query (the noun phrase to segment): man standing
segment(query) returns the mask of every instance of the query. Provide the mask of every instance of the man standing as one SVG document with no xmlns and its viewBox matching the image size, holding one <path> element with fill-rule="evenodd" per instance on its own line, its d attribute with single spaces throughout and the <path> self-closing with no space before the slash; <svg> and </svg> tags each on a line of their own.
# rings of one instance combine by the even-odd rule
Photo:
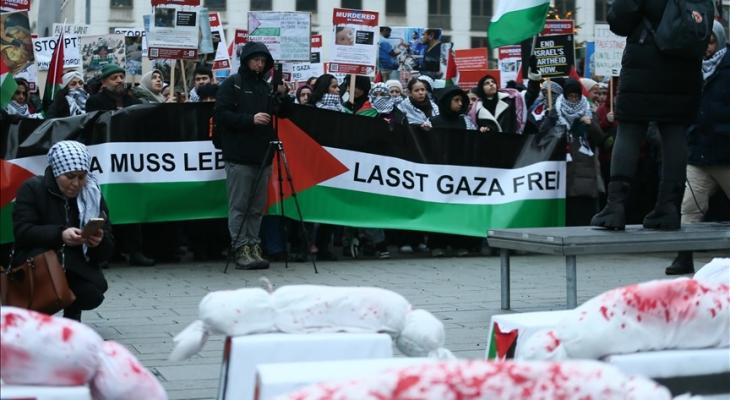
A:
<svg viewBox="0 0 730 400">
<path fill-rule="evenodd" d="M 86 103 L 86 112 L 101 110 L 103 111 L 116 110 L 136 104 L 140 104 L 141 102 L 129 94 L 125 85 L 125 70 L 115 64 L 107 64 L 102 69 L 101 75 L 102 87 L 99 92 L 89 97 Z"/>
<path fill-rule="evenodd" d="M 221 144 L 225 165 L 229 207 L 229 215 L 228 226 L 236 259 L 237 269 L 265 269 L 269 267 L 269 262 L 263 259 L 259 236 L 268 180 L 271 173 L 271 158 L 264 160 L 270 142 L 276 138 L 272 124 L 273 101 L 271 86 L 264 80 L 265 74 L 273 67 L 273 59 L 265 45 L 258 42 L 249 42 L 242 48 L 240 57 L 241 61 L 238 73 L 226 79 L 219 87 L 215 109 L 216 126 L 221 136 Z"/>
<path fill-rule="evenodd" d="M 198 89 L 205 85 L 214 83 L 212 70 L 208 67 L 204 65 L 198 65 L 194 71 L 193 76 L 193 88 L 189 91 L 188 102 L 200 102 L 200 96 L 198 92 Z"/>
<path fill-rule="evenodd" d="M 441 44 L 440 40 L 441 32 L 435 29 L 428 29 L 424 31 L 423 38 L 423 42 L 426 46 L 423 58 L 422 66 L 420 71 L 422 75 L 427 75 L 434 79 L 438 79 L 441 78 L 440 67 L 441 69 Z"/>
<path fill-rule="evenodd" d="M 398 70 L 398 62 L 396 56 L 400 53 L 394 50 L 392 45 L 389 40 L 391 35 L 391 27 L 384 26 L 379 28 L 381 37 L 379 43 L 378 64 L 383 80 L 399 79 Z"/>
</svg>

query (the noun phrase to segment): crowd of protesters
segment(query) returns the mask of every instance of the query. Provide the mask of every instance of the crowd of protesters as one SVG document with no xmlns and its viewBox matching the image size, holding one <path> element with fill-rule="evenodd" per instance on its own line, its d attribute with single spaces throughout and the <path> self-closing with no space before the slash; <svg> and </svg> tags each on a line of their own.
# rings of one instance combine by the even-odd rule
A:
<svg viewBox="0 0 730 400">
<path fill-rule="evenodd" d="M 425 132 L 440 128 L 464 129 L 479 134 L 565 135 L 567 146 L 566 226 L 588 225 L 605 203 L 609 186 L 621 195 L 626 212 L 625 223 L 641 223 L 643 217 L 653 209 L 662 172 L 662 134 L 654 120 L 632 134 L 637 168 L 617 182 L 611 160 L 620 116 L 614 112 L 617 98 L 626 87 L 623 83 L 599 77 L 580 79 L 544 79 L 530 66 L 525 83 L 511 81 L 501 89 L 496 76 L 484 75 L 475 88 L 446 87 L 444 82 L 422 74 L 404 82 L 390 78 L 378 83 L 357 75 L 352 93 L 348 76 L 343 83 L 330 73 L 314 77 L 298 87 L 281 86 L 280 93 L 293 103 L 370 118 L 383 118 L 390 124 L 403 124 Z M 237 265 L 242 269 L 267 268 L 269 261 L 287 254 L 296 261 L 314 257 L 323 260 L 364 256 L 390 258 L 390 247 L 405 253 L 421 252 L 437 257 L 447 255 L 462 256 L 481 252 L 484 241 L 480 238 L 406 231 L 349 228 L 308 223 L 311 240 L 304 241 L 296 228 L 281 230 L 281 225 L 295 223 L 276 216 L 262 216 L 263 195 L 255 197 L 256 219 L 241 230 L 249 196 L 241 187 L 249 187 L 259 165 L 273 131 L 271 127 L 271 105 L 257 100 L 272 92 L 266 80 L 273 62 L 264 45 L 253 43 L 242 52 L 238 83 L 231 77 L 218 86 L 209 67 L 199 66 L 192 75 L 192 89 L 182 96 L 171 96 L 161 71 L 153 70 L 144 75 L 137 86 L 126 85 L 124 68 L 111 64 L 104 67 L 97 81 L 84 82 L 79 71 L 67 71 L 62 78 L 63 88 L 46 108 L 29 94 L 29 84 L 20 78 L 14 97 L 4 111 L 9 115 L 27 118 L 67 117 L 97 110 L 114 110 L 140 103 L 217 101 L 215 113 L 222 135 L 230 204 L 228 225 L 210 222 L 217 233 L 201 239 L 185 234 L 184 223 L 174 225 L 179 233 L 166 262 L 179 258 L 179 247 L 188 246 L 199 260 L 223 257 L 229 242 Z M 711 208 L 710 198 L 719 188 L 730 196 L 730 149 L 729 114 L 730 63 L 726 31 L 717 21 L 700 74 L 704 77 L 701 108 L 688 129 L 674 135 L 689 142 L 688 186 L 681 205 L 682 223 L 701 221 Z M 145 253 L 142 241 L 146 227 L 141 224 L 123 226 L 123 251 L 131 265 L 152 266 L 156 260 Z M 666 273 L 685 273 L 691 270 L 691 254 L 682 253 Z M 234 134 L 240 129 L 261 132 L 260 145 L 252 146 L 251 137 Z M 248 103 L 240 103 L 235 86 L 248 88 Z M 671 116 L 683 111 L 691 117 L 693 110 L 661 110 Z M 639 110 L 634 108 L 617 110 L 625 116 Z M 209 240 L 220 242 L 210 247 L 197 242 Z"/>
</svg>

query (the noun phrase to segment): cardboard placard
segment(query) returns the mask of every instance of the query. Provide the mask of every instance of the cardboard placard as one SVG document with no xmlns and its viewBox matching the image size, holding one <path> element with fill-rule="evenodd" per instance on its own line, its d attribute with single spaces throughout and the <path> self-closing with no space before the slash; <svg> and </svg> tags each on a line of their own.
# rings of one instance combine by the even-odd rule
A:
<svg viewBox="0 0 730 400">
<path fill-rule="evenodd" d="M 376 39 L 378 26 L 379 16 L 378 12 L 351 9 L 334 8 L 333 13 L 333 39 L 330 44 L 330 58 L 329 69 L 334 72 L 339 73 L 374 76 L 375 72 L 377 53 L 378 48 Z"/>
<path fill-rule="evenodd" d="M 574 34 L 575 28 L 575 20 L 563 20 L 549 19 L 545 21 L 544 29 L 539 36 L 558 35 L 570 35 Z"/>
<path fill-rule="evenodd" d="M 235 32 L 233 41 L 229 49 L 229 53 L 231 58 L 231 69 L 234 73 L 237 72 L 240 66 L 240 51 L 243 46 L 248 42 L 248 30 L 240 29 L 236 29 Z"/>
<path fill-rule="evenodd" d="M 311 13 L 305 12 L 250 11 L 248 15 L 248 23 L 249 41 L 264 42 L 275 61 L 293 61 L 308 62 L 310 58 Z"/>
<path fill-rule="evenodd" d="M 487 48 L 476 48 L 472 49 L 462 49 L 454 51 L 454 59 L 459 75 L 459 86 L 466 90 L 477 85 L 478 81 L 488 72 L 487 52 Z"/>
<path fill-rule="evenodd" d="M 4 12 L 29 11 L 30 9 L 30 0 L 0 0 L 0 11 Z"/>
<path fill-rule="evenodd" d="M 3 41 L 2 48 L 0 52 L 4 66 L 7 66 L 10 72 L 14 74 L 25 69 L 34 62 L 34 48 L 27 11 L 19 11 L 21 12 L 4 13 L 0 14 L 0 24 L 3 34 Z"/>
<path fill-rule="evenodd" d="M 137 76 L 142 76 L 142 59 L 147 56 L 146 39 L 146 32 L 142 29 L 118 27 L 114 29 L 114 33 L 124 35 L 125 39 L 126 70 L 128 75 Z"/>
<path fill-rule="evenodd" d="M 49 37 L 33 38 L 33 48 L 35 61 L 38 66 L 38 70 L 43 71 L 48 71 L 54 49 L 56 48 L 58 40 L 58 36 Z M 73 36 L 63 36 L 64 62 L 63 68 L 77 68 L 82 66 L 80 52 L 80 38 Z"/>
<path fill-rule="evenodd" d="M 108 64 L 112 63 L 121 66 L 126 65 L 126 55 L 125 51 L 126 47 L 124 35 L 119 34 L 108 34 L 110 35 L 90 36 L 84 36 L 79 38 L 81 56 L 84 76 L 84 80 L 87 81 L 91 78 L 100 74 L 103 67 Z"/>
<path fill-rule="evenodd" d="M 230 58 L 227 51 L 228 47 L 225 36 L 225 32 L 222 25 L 220 14 L 217 12 L 211 12 L 209 15 L 209 20 L 215 52 L 212 69 L 215 70 L 226 69 L 230 69 L 231 65 L 230 62 Z"/>
<path fill-rule="evenodd" d="M 52 36 L 58 37 L 61 31 L 62 27 L 64 28 L 64 36 L 80 36 L 87 35 L 91 34 L 90 29 L 90 25 L 80 24 L 69 24 L 53 23 L 53 32 Z"/>
<path fill-rule="evenodd" d="M 611 32 L 607 24 L 596 24 L 594 30 L 594 36 L 595 50 L 592 58 L 593 62 L 593 70 L 595 75 L 604 76 L 619 76 L 621 69 L 621 61 L 626 43 L 626 38 L 618 36 Z"/>
<path fill-rule="evenodd" d="M 518 45 L 513 45 L 511 46 L 504 46 L 499 48 L 498 53 L 498 68 L 501 74 L 502 86 L 499 87 L 506 87 L 506 82 L 517 79 L 518 73 L 522 64 L 521 47 Z"/>
<path fill-rule="evenodd" d="M 540 36 L 537 38 L 534 51 L 530 53 L 529 44 L 528 42 L 525 50 L 524 41 L 522 50 L 523 58 L 533 53 L 537 59 L 537 71 L 544 77 L 567 77 L 575 64 L 575 56 L 573 34 L 568 35 L 562 35 Z M 523 63 L 527 61 L 523 60 Z"/>
<path fill-rule="evenodd" d="M 200 2 L 195 0 L 166 1 L 160 0 L 152 0 L 153 12 L 147 37 L 148 43 L 148 58 L 153 59 L 197 59 L 199 48 L 199 15 L 202 11 L 200 7 L 190 5 Z"/>
</svg>

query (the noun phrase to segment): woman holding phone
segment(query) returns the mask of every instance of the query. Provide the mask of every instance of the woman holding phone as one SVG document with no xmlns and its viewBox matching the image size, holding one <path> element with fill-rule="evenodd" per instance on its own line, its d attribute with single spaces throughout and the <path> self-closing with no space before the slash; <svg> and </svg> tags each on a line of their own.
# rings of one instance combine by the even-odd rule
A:
<svg viewBox="0 0 730 400">
<path fill-rule="evenodd" d="M 15 247 L 14 264 L 50 249 L 56 250 L 65 269 L 69 286 L 76 296 L 76 301 L 64 311 L 64 317 L 80 321 L 81 311 L 94 309 L 101 304 L 108 286 L 99 264 L 109 260 L 113 253 L 113 241 L 107 216 L 108 210 L 95 179 L 90 172 L 90 156 L 85 145 L 75 141 L 61 141 L 52 146 L 48 153 L 48 165 L 43 176 L 36 176 L 25 181 L 18 191 L 13 216 Z"/>
</svg>

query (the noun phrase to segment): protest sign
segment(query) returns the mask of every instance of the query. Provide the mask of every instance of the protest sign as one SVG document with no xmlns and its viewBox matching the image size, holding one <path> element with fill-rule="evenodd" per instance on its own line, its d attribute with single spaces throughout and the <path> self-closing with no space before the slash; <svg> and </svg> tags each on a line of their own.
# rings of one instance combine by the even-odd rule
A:
<svg viewBox="0 0 730 400">
<path fill-rule="evenodd" d="M 322 35 L 312 35 L 310 45 L 311 49 L 310 58 L 310 63 L 318 64 L 322 63 Z"/>
<path fill-rule="evenodd" d="M 574 34 L 575 26 L 574 20 L 563 20 L 547 19 L 545 22 L 544 28 L 539 36 L 558 35 L 570 35 Z"/>
<path fill-rule="evenodd" d="M 153 12 L 147 38 L 148 42 L 148 57 L 152 59 L 160 58 L 165 59 L 197 59 L 199 41 L 199 15 L 201 8 L 197 6 L 200 0 L 152 0 Z"/>
<path fill-rule="evenodd" d="M 208 55 L 211 54 L 215 55 L 217 43 L 213 40 L 210 22 L 210 14 L 207 8 L 202 7 L 198 15 L 199 34 L 200 32 L 198 48 L 199 53 Z"/>
<path fill-rule="evenodd" d="M 311 77 L 317 77 L 324 74 L 324 65 L 321 61 L 321 55 L 322 35 L 311 35 L 311 48 L 312 50 L 309 63 L 284 63 L 283 68 L 284 76 L 286 81 L 295 82 L 301 82 L 305 81 Z"/>
<path fill-rule="evenodd" d="M 423 34 L 426 29 L 421 27 L 394 27 L 382 26 L 380 29 L 380 35 L 378 55 L 378 65 L 381 70 L 393 70 L 406 71 L 410 72 L 415 70 L 419 70 L 426 49 L 426 45 L 423 41 Z"/>
<path fill-rule="evenodd" d="M 27 10 L 19 12 L 5 13 L 0 14 L 0 30 L 3 36 L 3 44 L 0 52 L 3 65 L 7 67 L 10 73 L 14 74 L 24 69 L 34 61 L 34 50 Z"/>
<path fill-rule="evenodd" d="M 544 77 L 562 77 L 569 76 L 571 68 L 575 66 L 575 57 L 573 35 L 562 35 L 540 36 L 537 38 L 535 48 L 533 53 L 537 59 L 537 71 Z M 529 50 L 523 49 L 523 54 L 530 54 Z"/>
<path fill-rule="evenodd" d="M 330 58 L 329 69 L 334 72 L 341 73 L 374 76 L 377 56 L 377 46 L 375 39 L 379 17 L 378 12 L 351 9 L 334 8 L 333 13 L 333 39 L 330 44 Z"/>
<path fill-rule="evenodd" d="M 238 71 L 240 64 L 240 59 L 241 49 L 248 41 L 248 30 L 240 29 L 236 29 L 234 34 L 234 38 L 230 48 L 229 53 L 231 57 L 231 69 L 234 73 Z"/>
<path fill-rule="evenodd" d="M 48 71 L 54 49 L 56 48 L 58 40 L 58 36 L 53 37 L 42 37 L 33 39 L 33 46 L 35 61 L 38 66 L 38 70 L 43 71 Z M 80 38 L 73 36 L 63 36 L 64 62 L 63 68 L 79 68 L 82 64 L 80 53 Z"/>
<path fill-rule="evenodd" d="M 53 36 L 57 37 L 60 33 L 62 28 L 64 28 L 64 36 L 81 36 L 91 34 L 90 29 L 90 25 L 80 24 L 69 24 L 53 23 Z"/>
<path fill-rule="evenodd" d="M 595 49 L 593 57 L 594 69 L 594 74 L 601 76 L 619 76 L 621 68 L 621 61 L 626 42 L 626 39 L 618 36 L 611 32 L 607 24 L 596 24 L 594 30 Z"/>
<path fill-rule="evenodd" d="M 30 0 L 0 0 L 0 11 L 4 12 L 29 11 L 30 9 Z"/>
<path fill-rule="evenodd" d="M 84 73 L 84 78 L 86 81 L 100 74 L 103 67 L 108 64 L 112 63 L 121 66 L 126 65 L 126 57 L 125 53 L 126 45 L 124 36 L 120 34 L 108 34 L 110 35 L 92 36 L 84 36 L 79 39 L 81 56 Z"/>
<path fill-rule="evenodd" d="M 38 66 L 34 63 L 30 63 L 23 69 L 14 74 L 14 78 L 20 78 L 24 79 L 29 82 L 30 88 L 29 87 L 30 92 L 36 92 L 38 88 L 37 82 L 38 80 Z"/>
<path fill-rule="evenodd" d="M 595 75 L 594 73 L 595 63 L 594 57 L 595 53 L 595 42 L 585 42 L 585 51 L 584 68 L 584 72 L 583 76 L 589 78 Z"/>
<path fill-rule="evenodd" d="M 146 55 L 146 34 L 144 30 L 131 28 L 114 28 L 114 33 L 124 35 L 126 61 L 125 68 L 127 72 L 127 75 L 136 76 L 142 76 L 142 60 Z"/>
<path fill-rule="evenodd" d="M 230 59 L 228 53 L 228 47 L 219 12 L 211 12 L 209 15 L 209 22 L 212 35 L 212 39 L 215 50 L 212 70 L 229 69 L 231 68 Z"/>
<path fill-rule="evenodd" d="M 487 48 L 475 48 L 473 49 L 462 49 L 454 51 L 454 59 L 459 75 L 458 83 L 461 88 L 467 89 L 476 86 L 480 78 L 486 74 L 488 69 L 487 54 Z"/>
<path fill-rule="evenodd" d="M 505 87 L 507 82 L 511 80 L 516 80 L 522 63 L 521 54 L 521 47 L 518 45 L 514 45 L 510 46 L 503 46 L 498 49 L 498 66 L 502 79 L 502 87 Z"/>
<path fill-rule="evenodd" d="M 248 15 L 248 24 L 249 40 L 264 43 L 275 61 L 310 61 L 310 38 L 311 32 L 310 13 L 304 12 L 250 11 Z"/>
</svg>

